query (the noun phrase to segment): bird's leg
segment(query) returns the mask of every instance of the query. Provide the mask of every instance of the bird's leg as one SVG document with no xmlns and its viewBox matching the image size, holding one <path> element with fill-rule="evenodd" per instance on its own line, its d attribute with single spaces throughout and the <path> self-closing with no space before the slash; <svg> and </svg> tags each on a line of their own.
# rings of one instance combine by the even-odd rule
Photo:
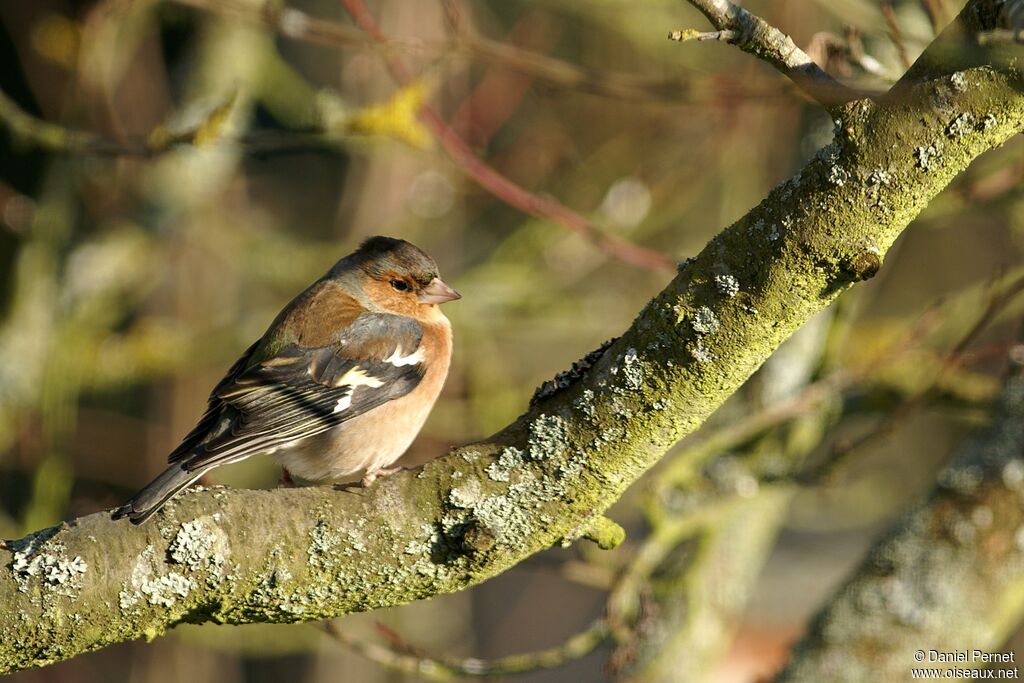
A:
<svg viewBox="0 0 1024 683">
<path fill-rule="evenodd" d="M 286 468 L 282 468 L 282 474 L 278 484 L 278 488 L 294 488 L 297 486 L 293 480 L 289 472 Z"/>
<path fill-rule="evenodd" d="M 397 466 L 378 468 L 367 472 L 363 477 L 360 484 L 365 488 L 370 486 L 378 477 L 387 476 L 395 473 L 405 468 L 404 467 L 395 465 Z"/>
</svg>

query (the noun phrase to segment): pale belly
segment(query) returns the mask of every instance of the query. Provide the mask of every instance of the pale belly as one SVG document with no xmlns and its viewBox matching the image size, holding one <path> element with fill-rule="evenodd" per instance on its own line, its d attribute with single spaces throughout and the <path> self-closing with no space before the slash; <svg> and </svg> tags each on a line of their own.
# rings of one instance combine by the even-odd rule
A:
<svg viewBox="0 0 1024 683">
<path fill-rule="evenodd" d="M 365 414 L 352 419 L 327 432 L 302 440 L 273 452 L 272 457 L 284 467 L 298 483 L 320 483 L 352 481 L 361 478 L 364 474 L 388 467 L 397 461 L 411 445 L 427 418 L 443 383 L 443 377 L 438 381 L 428 375 L 420 386 L 407 396 L 380 406 Z M 418 392 L 423 392 L 428 400 L 408 401 Z M 410 410 L 411 405 L 422 406 L 417 410 Z"/>
</svg>

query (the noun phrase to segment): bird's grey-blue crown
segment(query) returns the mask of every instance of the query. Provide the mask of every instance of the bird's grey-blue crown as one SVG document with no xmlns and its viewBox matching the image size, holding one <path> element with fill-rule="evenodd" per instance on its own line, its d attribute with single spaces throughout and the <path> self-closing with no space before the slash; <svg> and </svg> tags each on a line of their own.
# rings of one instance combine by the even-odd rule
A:
<svg viewBox="0 0 1024 683">
<path fill-rule="evenodd" d="M 438 276 L 438 267 L 433 259 L 417 247 L 404 240 L 382 236 L 374 236 L 364 241 L 354 255 L 359 261 L 361 268 L 373 277 L 380 277 L 390 272 L 410 276 L 420 283 L 425 285 Z"/>
</svg>

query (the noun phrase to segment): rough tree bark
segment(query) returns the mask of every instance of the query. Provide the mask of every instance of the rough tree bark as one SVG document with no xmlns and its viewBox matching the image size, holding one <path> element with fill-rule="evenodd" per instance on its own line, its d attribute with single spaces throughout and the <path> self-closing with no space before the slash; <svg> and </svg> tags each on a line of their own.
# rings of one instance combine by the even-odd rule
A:
<svg viewBox="0 0 1024 683">
<path fill-rule="evenodd" d="M 141 528 L 112 521 L 101 512 L 39 532 L 0 551 L 0 673 L 42 665 L 139 636 L 152 637 L 181 622 L 298 622 L 389 606 L 465 588 L 490 577 L 561 540 L 590 535 L 609 545 L 620 535 L 600 514 L 674 443 L 691 432 L 756 370 L 780 343 L 851 284 L 874 276 L 893 241 L 926 204 L 976 157 L 1024 129 L 1021 74 L 977 47 L 973 32 L 996 27 L 1000 1 L 972 0 L 961 15 L 959 27 L 945 33 L 889 96 L 830 107 L 837 123 L 835 140 L 794 177 L 774 189 L 762 203 L 716 237 L 639 314 L 635 322 L 578 377 L 566 377 L 559 391 L 534 403 L 517 421 L 488 439 L 458 449 L 418 471 L 393 476 L 360 493 L 326 487 L 264 491 L 214 489 L 189 493 Z"/>
</svg>

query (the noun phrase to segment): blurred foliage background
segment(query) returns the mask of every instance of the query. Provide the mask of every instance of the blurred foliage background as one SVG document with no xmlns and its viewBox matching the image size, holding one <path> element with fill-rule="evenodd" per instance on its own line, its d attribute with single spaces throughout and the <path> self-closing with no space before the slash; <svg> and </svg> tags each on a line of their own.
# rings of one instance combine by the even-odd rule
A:
<svg viewBox="0 0 1024 683">
<path fill-rule="evenodd" d="M 429 251 L 465 299 L 445 307 L 457 333 L 454 366 L 442 399 L 407 459 L 412 465 L 497 430 L 523 410 L 536 385 L 623 329 L 672 272 L 628 263 L 586 237 L 481 187 L 479 168 L 451 155 L 415 113 L 426 101 L 472 153 L 545 204 L 572 208 L 597 230 L 678 261 L 697 252 L 715 232 L 743 214 L 831 139 L 832 121 L 769 68 L 726 44 L 669 42 L 668 30 L 706 26 L 682 0 L 367 1 L 389 42 L 371 41 L 336 0 L 249 1 L 3 0 L 0 4 L 0 119 L 0 472 L 0 537 L 8 538 L 119 503 L 163 468 L 166 455 L 199 416 L 209 389 L 289 299 L 370 234 L 400 235 Z M 1018 292 L 1024 242 L 1023 147 L 1020 138 L 980 160 L 927 210 L 890 254 L 879 277 L 847 294 L 817 326 L 817 341 L 797 348 L 797 388 L 810 382 L 831 389 L 794 413 L 818 419 L 814 440 L 800 446 L 815 464 L 780 513 L 780 534 L 730 608 L 715 656 L 693 681 L 750 681 L 774 671 L 814 610 L 904 505 L 926 491 L 963 435 L 985 420 L 1021 309 Z M 629 565 L 652 520 L 637 501 L 658 485 L 657 469 L 610 513 L 631 535 L 612 553 L 581 546 L 551 551 L 470 592 L 339 622 L 352 637 L 454 656 L 491 657 L 556 645 L 601 614 L 610 578 Z M 356 655 L 311 626 L 183 627 L 151 643 L 132 643 L 13 677 L 13 681 L 392 681 L 416 679 Z M 952 1 L 781 0 L 748 3 L 845 81 L 883 92 L 962 5 Z M 760 493 L 747 458 L 756 440 L 745 438 L 707 456 L 709 480 L 751 499 Z M 527 682 L 614 678 L 630 656 L 620 645 L 609 664 L 609 646 L 553 671 L 528 672 Z M 764 372 L 707 425 L 716 433 L 780 400 Z M 280 475 L 268 458 L 215 471 L 207 483 L 272 488 Z M 761 462 L 794 444 L 759 434 L 755 455 Z M 396 84 L 387 61 L 401 60 L 415 80 Z"/>
</svg>

